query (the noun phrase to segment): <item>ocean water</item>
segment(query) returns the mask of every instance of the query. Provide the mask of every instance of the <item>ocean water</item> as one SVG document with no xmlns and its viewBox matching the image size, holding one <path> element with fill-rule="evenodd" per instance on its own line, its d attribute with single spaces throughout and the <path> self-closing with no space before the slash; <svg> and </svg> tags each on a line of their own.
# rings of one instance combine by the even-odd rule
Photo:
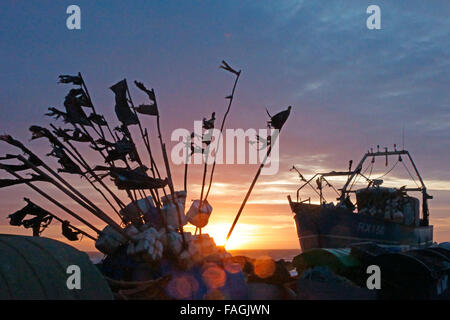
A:
<svg viewBox="0 0 450 320">
<path fill-rule="evenodd" d="M 275 260 L 283 259 L 290 262 L 293 258 L 301 253 L 301 249 L 270 249 L 264 250 L 260 249 L 258 250 L 229 250 L 228 252 L 235 256 L 244 256 L 256 259 L 264 256 L 268 256 Z"/>
<path fill-rule="evenodd" d="M 283 259 L 287 261 L 291 261 L 296 256 L 301 253 L 301 249 L 271 249 L 265 250 L 261 249 L 257 250 L 252 250 L 246 249 L 248 250 L 229 250 L 228 252 L 235 256 L 244 256 L 255 259 L 266 256 L 268 256 L 275 260 Z M 90 258 L 93 263 L 97 263 L 101 261 L 105 255 L 100 252 L 87 252 Z"/>
</svg>

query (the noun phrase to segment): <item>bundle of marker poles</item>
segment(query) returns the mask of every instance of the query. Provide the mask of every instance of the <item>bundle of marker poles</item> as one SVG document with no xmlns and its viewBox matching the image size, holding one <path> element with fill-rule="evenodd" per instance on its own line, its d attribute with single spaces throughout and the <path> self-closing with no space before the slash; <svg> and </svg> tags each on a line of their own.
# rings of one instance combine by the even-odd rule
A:
<svg viewBox="0 0 450 320">
<path fill-rule="evenodd" d="M 90 212 L 107 224 L 111 226 L 126 238 L 132 240 L 125 233 L 121 227 L 104 212 L 83 195 L 21 143 L 9 136 L 2 136 L 6 138 L 1 140 L 19 148 L 25 153 L 39 160 L 39 165 L 44 167 L 48 171 L 50 175 L 42 171 L 34 164 L 21 156 L 15 157 L 37 173 L 47 181 L 51 183 L 61 191 Z M 110 194 L 122 210 L 126 206 L 95 173 L 75 147 L 71 144 L 69 140 L 64 141 L 69 145 L 70 149 L 63 144 L 54 136 L 47 129 L 41 128 L 45 132 L 44 136 L 53 144 L 61 148 L 65 151 L 79 164 L 87 171 L 80 173 L 98 193 L 99 192 L 115 212 L 121 217 L 118 211 L 105 195 L 86 175 L 89 174 Z M 41 189 L 12 170 L 0 164 L 0 168 L 3 169 L 26 184 L 45 198 L 99 234 L 101 231 L 83 218 L 56 200 Z M 149 154 L 153 176 L 160 176 L 151 152 L 147 131 L 143 132 L 142 127 L 139 120 L 139 126 L 142 138 Z M 165 148 L 162 140 L 158 115 L 158 129 L 159 137 L 169 179 L 169 188 L 171 189 L 172 199 L 167 199 L 169 202 L 176 199 L 171 178 L 169 165 Z M 161 212 L 159 195 L 151 189 L 149 189 L 156 203 L 164 225 L 167 231 L 167 225 Z M 97 115 L 93 104 L 84 81 L 80 73 L 78 75 L 81 80 L 81 86 L 86 94 L 94 114 Z M 98 124 L 100 131 L 96 130 L 93 123 L 89 120 L 90 125 L 99 136 L 106 140 L 106 138 L 100 124 Z M 94 146 L 96 146 L 95 140 L 84 126 L 80 124 L 81 129 L 90 139 Z M 180 226 L 184 245 L 185 245 L 184 235 L 182 231 L 180 210 L 176 201 L 173 201 L 177 209 Z M 129 197 L 139 210 L 136 200 L 136 193 L 134 197 L 128 192 Z M 112 138 L 117 141 L 116 137 L 113 135 L 108 123 L 105 121 Z M 129 100 L 132 104 L 131 96 L 127 86 L 127 91 Z M 143 165 L 136 150 L 139 165 Z M 105 156 L 101 150 L 97 149 L 102 156 L 106 160 Z M 75 129 L 79 129 L 76 124 L 72 123 Z M 132 141 L 132 136 L 128 133 L 128 137 Z M 51 127 L 56 131 L 56 127 L 51 124 Z M 111 160 L 110 165 L 114 168 L 114 164 Z M 133 105 L 134 114 L 137 115 Z M 59 182 L 52 178 L 51 175 L 59 181 Z M 145 191 L 140 194 L 145 196 Z M 89 238 L 96 239 L 90 235 Z M 128 168 L 130 167 L 125 160 Z M 132 142 L 134 146 L 136 149 L 136 145 Z"/>
<path fill-rule="evenodd" d="M 50 183 L 89 212 L 113 228 L 128 240 L 132 240 L 116 222 L 84 195 L 75 188 L 20 142 L 9 136 L 2 136 L 2 140 L 20 149 L 31 158 L 37 159 L 39 164 L 30 161 L 19 155 L 12 156 L 34 171 L 42 180 Z M 64 138 L 65 144 L 61 142 L 48 129 L 37 127 L 42 131 L 40 137 L 46 137 L 52 145 L 60 148 L 69 154 L 72 159 L 86 171 L 78 173 L 89 182 L 92 187 L 98 192 L 118 216 L 125 222 L 119 211 L 100 188 L 95 185 L 94 181 L 98 183 L 113 199 L 122 211 L 126 207 L 122 200 L 102 181 L 103 177 L 98 176 L 69 139 Z M 166 171 L 170 197 L 168 197 L 164 187 L 163 190 L 167 203 L 172 203 L 176 208 L 179 226 L 178 230 L 181 235 L 184 248 L 186 243 L 180 209 L 174 187 L 165 144 L 162 139 L 160 124 L 160 116 L 157 112 L 157 127 L 159 140 Z M 0 164 L 0 168 L 9 173 L 27 185 L 46 199 L 94 231 L 97 235 L 102 232 L 88 221 L 68 208 L 30 181 L 28 181 L 6 165 Z M 104 119 L 104 124 L 87 118 L 90 127 L 102 140 L 107 141 L 102 125 L 106 125 L 113 140 L 117 142 L 119 137 L 114 135 L 104 117 L 97 114 L 93 103 L 81 73 L 78 73 L 80 87 L 85 94 L 89 102 L 88 106 L 92 109 L 93 115 Z M 150 158 L 150 170 L 154 178 L 161 177 L 152 153 L 147 129 L 143 130 L 139 117 L 134 106 L 128 86 L 125 80 L 127 98 L 136 117 L 141 137 Z M 75 129 L 85 134 L 98 152 L 111 167 L 115 168 L 114 160 L 108 161 L 102 149 L 98 147 L 96 142 L 83 123 L 69 121 Z M 235 71 L 223 60 L 221 68 L 234 73 L 236 77 L 231 95 L 226 97 L 229 101 L 228 107 L 221 124 L 220 133 L 222 135 L 226 119 L 232 104 L 235 90 L 241 71 Z M 208 188 L 204 199 L 203 195 L 206 179 L 206 162 L 203 176 L 199 210 L 207 199 L 212 184 L 217 155 L 215 155 Z M 167 223 L 161 209 L 161 201 L 157 188 L 149 190 L 154 200 L 166 231 L 168 231 Z M 123 133 L 130 141 L 134 147 L 137 162 L 142 168 L 143 165 L 132 136 L 125 125 Z M 127 188 L 126 193 L 139 212 L 143 213 L 138 204 L 136 192 L 131 193 Z M 187 190 L 187 168 L 185 168 L 184 189 Z M 145 191 L 138 189 L 139 194 L 148 202 Z M 157 109 L 156 99 L 152 88 L 154 103 Z M 54 125 L 50 125 L 56 134 L 58 130 Z M 127 168 L 131 169 L 125 157 L 124 161 Z M 39 169 L 41 165 L 47 172 Z M 106 145 L 106 150 L 112 146 Z M 98 125 L 98 131 L 94 125 Z M 63 221 L 59 217 L 57 221 Z M 96 238 L 88 235 L 92 239 Z M 218 144 L 220 143 L 220 135 Z"/>
</svg>

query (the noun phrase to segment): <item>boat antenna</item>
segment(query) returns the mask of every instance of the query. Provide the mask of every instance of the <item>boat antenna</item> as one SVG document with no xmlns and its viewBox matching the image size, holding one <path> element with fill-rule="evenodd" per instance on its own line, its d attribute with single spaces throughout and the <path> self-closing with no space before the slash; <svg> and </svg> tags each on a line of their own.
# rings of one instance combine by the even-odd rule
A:
<svg viewBox="0 0 450 320">
<path fill-rule="evenodd" d="M 405 124 L 403 121 L 402 130 L 402 149 L 405 150 L 405 134 L 404 136 L 405 128 Z"/>
</svg>

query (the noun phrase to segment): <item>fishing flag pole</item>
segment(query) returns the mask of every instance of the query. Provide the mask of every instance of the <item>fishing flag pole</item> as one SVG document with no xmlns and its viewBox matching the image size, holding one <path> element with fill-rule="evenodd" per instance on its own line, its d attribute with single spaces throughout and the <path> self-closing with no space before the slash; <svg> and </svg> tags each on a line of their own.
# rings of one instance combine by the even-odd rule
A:
<svg viewBox="0 0 450 320">
<path fill-rule="evenodd" d="M 267 153 L 266 153 L 265 157 L 259 167 L 254 178 L 240 207 L 231 227 L 228 233 L 225 242 L 225 246 L 228 241 L 237 223 L 251 193 L 267 160 L 270 155 L 272 148 L 272 142 L 268 147 Z"/>
<path fill-rule="evenodd" d="M 237 71 L 232 68 L 223 60 L 221 65 L 220 68 L 221 68 L 232 73 L 236 76 L 234 84 L 232 90 L 231 95 L 230 95 L 225 98 L 229 100 L 229 101 L 227 109 L 222 120 L 221 126 L 216 149 L 219 149 L 221 140 L 222 134 L 226 120 L 231 108 L 233 102 L 235 91 L 241 72 L 241 70 Z M 212 184 L 216 164 L 217 152 L 215 154 L 210 176 L 209 184 L 204 200 L 205 201 L 207 200 Z M 200 204 L 200 205 L 199 209 L 201 206 L 201 199 Z"/>
<path fill-rule="evenodd" d="M 83 218 L 72 211 L 56 200 L 51 197 L 46 193 L 13 171 L 2 164 L 0 164 L 0 168 L 6 171 L 16 178 L 23 180 L 25 184 L 49 201 L 51 202 L 81 222 L 94 231 L 98 234 L 102 233 L 101 232 L 101 231 Z"/>
<path fill-rule="evenodd" d="M 23 200 L 29 204 L 33 205 L 41 210 L 45 211 L 47 215 L 49 215 L 53 217 L 56 220 L 62 223 L 63 224 L 67 222 L 67 226 L 75 230 L 79 233 L 95 241 L 97 240 L 96 238 L 92 236 L 88 233 L 71 224 L 67 221 L 60 218 L 56 215 L 40 207 L 33 203 L 30 199 L 26 198 Z"/>
</svg>

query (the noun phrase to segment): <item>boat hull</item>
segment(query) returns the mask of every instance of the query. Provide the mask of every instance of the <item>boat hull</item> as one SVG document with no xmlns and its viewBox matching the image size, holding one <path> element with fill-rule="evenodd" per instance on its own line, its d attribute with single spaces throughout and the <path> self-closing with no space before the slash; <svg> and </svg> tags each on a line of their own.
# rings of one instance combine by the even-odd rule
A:
<svg viewBox="0 0 450 320">
<path fill-rule="evenodd" d="M 433 240 L 433 226 L 408 226 L 401 224 L 372 217 L 372 216 L 356 214 L 346 209 L 338 208 L 328 208 L 317 205 L 298 203 L 291 203 L 292 210 L 295 214 L 295 220 L 301 247 L 303 251 L 315 248 L 336 248 L 349 247 L 352 243 L 369 242 L 374 242 L 380 244 L 398 246 L 404 245 L 416 248 L 423 248 L 432 244 Z"/>
</svg>

